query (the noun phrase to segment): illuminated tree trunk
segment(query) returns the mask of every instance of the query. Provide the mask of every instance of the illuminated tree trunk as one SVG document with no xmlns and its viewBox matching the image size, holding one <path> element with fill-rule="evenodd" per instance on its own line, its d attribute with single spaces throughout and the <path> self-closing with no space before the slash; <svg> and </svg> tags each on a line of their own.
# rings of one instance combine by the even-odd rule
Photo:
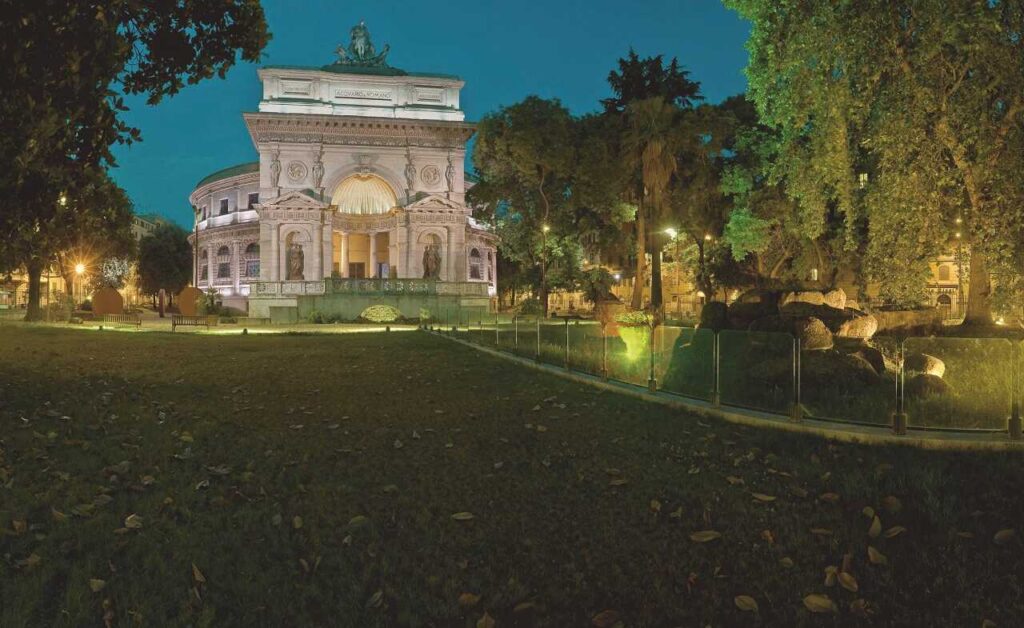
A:
<svg viewBox="0 0 1024 628">
<path fill-rule="evenodd" d="M 637 258 L 633 289 L 631 300 L 631 308 L 638 311 L 642 306 L 642 298 L 645 280 L 646 270 L 646 231 L 645 210 L 642 200 L 638 208 L 635 226 L 637 231 L 636 236 L 636 244 Z"/>
<path fill-rule="evenodd" d="M 43 266 L 42 262 L 37 258 L 33 258 L 27 265 L 27 270 L 29 278 L 27 311 L 25 321 L 38 321 L 43 319 L 40 305 L 41 285 L 41 277 Z"/>
<path fill-rule="evenodd" d="M 965 317 L 963 323 L 965 325 L 987 326 L 993 323 L 991 308 L 991 283 L 984 254 L 972 246 L 969 262 L 969 277 L 968 294 Z"/>
<path fill-rule="evenodd" d="M 651 277 L 652 277 L 651 300 L 651 305 L 654 310 L 660 310 L 663 302 L 662 285 L 662 280 L 661 247 L 659 242 L 660 238 L 657 234 L 652 234 L 652 245 L 653 243 Z"/>
</svg>

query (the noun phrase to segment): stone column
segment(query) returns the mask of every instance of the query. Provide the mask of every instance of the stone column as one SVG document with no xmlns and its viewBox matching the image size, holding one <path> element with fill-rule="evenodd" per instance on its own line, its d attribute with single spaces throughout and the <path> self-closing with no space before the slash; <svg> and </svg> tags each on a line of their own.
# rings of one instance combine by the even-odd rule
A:
<svg viewBox="0 0 1024 628">
<path fill-rule="evenodd" d="M 240 242 L 236 240 L 232 242 L 231 249 L 232 279 L 234 293 L 235 295 L 239 294 L 240 288 L 240 274 L 241 252 Z"/>
<path fill-rule="evenodd" d="M 309 279 L 318 280 L 323 278 L 323 252 L 324 248 L 323 243 L 323 229 L 322 224 L 317 223 L 314 227 L 313 240 L 311 243 L 311 247 L 314 258 L 313 262 L 314 276 Z"/>
<path fill-rule="evenodd" d="M 279 239 L 279 225 L 273 223 L 270 228 L 270 234 L 269 277 L 270 281 L 280 281 L 279 268 L 279 250 L 280 246 Z"/>
<path fill-rule="evenodd" d="M 350 249 L 349 244 L 349 232 L 342 232 L 341 237 L 341 251 L 340 257 L 341 273 L 344 278 L 349 278 L 350 274 L 349 263 L 349 253 Z"/>
<path fill-rule="evenodd" d="M 376 258 L 377 254 L 377 232 L 370 232 L 369 237 L 369 262 L 368 277 L 373 278 L 377 277 L 377 262 Z"/>
<path fill-rule="evenodd" d="M 207 288 L 213 288 L 217 268 L 216 263 L 216 249 L 220 245 L 216 243 L 211 243 L 211 245 L 207 247 L 207 262 L 208 266 L 207 279 Z"/>
<path fill-rule="evenodd" d="M 259 279 L 263 281 L 268 281 L 272 280 L 272 265 L 271 261 L 273 258 L 273 228 L 271 224 L 261 220 L 260 225 L 260 236 L 259 240 L 260 248 L 260 275 Z"/>
<path fill-rule="evenodd" d="M 445 271 L 442 277 L 443 280 L 451 282 L 457 281 L 458 275 L 455 264 L 458 258 L 455 252 L 455 245 L 454 228 L 450 226 L 446 228 L 447 237 Z"/>
<path fill-rule="evenodd" d="M 320 267 L 321 271 L 319 278 L 328 278 L 332 275 L 333 261 L 333 230 L 329 224 L 327 229 L 320 228 L 322 232 L 320 245 L 321 249 L 321 263 Z"/>
</svg>

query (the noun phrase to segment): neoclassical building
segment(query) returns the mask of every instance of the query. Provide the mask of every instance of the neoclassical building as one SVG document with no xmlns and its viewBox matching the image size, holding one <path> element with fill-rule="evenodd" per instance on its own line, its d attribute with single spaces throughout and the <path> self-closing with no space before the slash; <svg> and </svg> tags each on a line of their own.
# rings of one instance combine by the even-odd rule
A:
<svg viewBox="0 0 1024 628">
<path fill-rule="evenodd" d="M 257 111 L 242 114 L 259 160 L 220 170 L 201 180 L 189 197 L 196 214 L 196 285 L 218 291 L 229 305 L 248 306 L 251 316 L 271 316 L 273 307 L 301 318 L 305 310 L 333 304 L 332 295 L 370 295 L 383 302 L 398 294 L 456 295 L 478 306 L 496 291 L 496 239 L 493 233 L 475 221 L 464 197 L 469 184 L 464 169 L 467 142 L 475 130 L 460 108 L 461 80 L 456 76 L 408 72 L 386 65 L 387 45 L 378 54 L 363 23 L 352 28 L 350 45 L 338 47 L 336 62 L 320 67 L 272 66 L 259 69 L 263 95 Z"/>
</svg>

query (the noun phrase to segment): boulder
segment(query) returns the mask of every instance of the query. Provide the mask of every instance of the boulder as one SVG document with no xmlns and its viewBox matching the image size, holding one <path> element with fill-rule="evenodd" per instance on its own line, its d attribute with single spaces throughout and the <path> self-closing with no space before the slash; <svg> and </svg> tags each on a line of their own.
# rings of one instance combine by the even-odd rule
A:
<svg viewBox="0 0 1024 628">
<path fill-rule="evenodd" d="M 840 324 L 836 331 L 836 335 L 841 337 L 854 338 L 869 339 L 876 333 L 878 326 L 877 319 L 871 315 L 859 315 Z"/>
<path fill-rule="evenodd" d="M 878 328 L 876 333 L 890 335 L 926 335 L 942 329 L 942 315 L 937 308 L 924 308 L 915 310 L 879 310 L 872 313 L 877 318 Z"/>
<path fill-rule="evenodd" d="M 755 303 L 762 304 L 770 304 L 774 306 L 778 305 L 781 296 L 779 292 L 760 288 L 755 288 L 744 292 L 736 300 L 737 303 L 751 304 Z"/>
<path fill-rule="evenodd" d="M 759 319 L 778 315 L 778 309 L 773 302 L 742 302 L 738 301 L 728 306 L 727 318 L 732 329 L 748 329 L 753 322 Z"/>
<path fill-rule="evenodd" d="M 905 396 L 918 398 L 944 394 L 950 392 L 951 387 L 945 380 L 938 376 L 924 373 L 920 373 L 909 378 L 905 381 L 904 392 Z"/>
<path fill-rule="evenodd" d="M 826 292 L 823 296 L 823 303 L 827 306 L 841 310 L 846 309 L 847 298 L 846 293 L 841 289 L 837 288 Z"/>
<path fill-rule="evenodd" d="M 785 318 L 798 319 L 812 317 L 820 320 L 833 332 L 837 331 L 843 323 L 855 316 L 842 310 L 823 305 L 816 305 L 804 302 L 790 302 L 780 308 L 780 314 Z"/>
<path fill-rule="evenodd" d="M 944 377 L 945 367 L 944 361 L 934 356 L 923 353 L 914 353 L 909 355 L 905 358 L 904 365 L 905 371 L 930 375 L 940 378 Z"/>
<path fill-rule="evenodd" d="M 755 320 L 750 323 L 747 329 L 752 332 L 763 332 L 784 333 L 793 334 L 793 320 L 776 315 L 766 316 Z"/>
<path fill-rule="evenodd" d="M 858 312 L 863 312 L 863 310 L 857 301 L 849 299 L 847 299 L 845 305 L 845 309 L 852 310 Z"/>
<path fill-rule="evenodd" d="M 885 372 L 885 358 L 881 351 L 874 347 L 868 346 L 862 346 L 851 354 L 856 356 L 864 360 L 871 365 L 876 374 L 881 375 Z"/>
<path fill-rule="evenodd" d="M 782 306 L 791 303 L 806 303 L 814 305 L 820 305 L 824 304 L 824 297 L 822 293 L 818 291 L 799 291 L 797 292 L 788 292 L 783 295 L 780 304 Z"/>
<path fill-rule="evenodd" d="M 824 350 L 801 354 L 801 386 L 808 390 L 825 388 L 845 394 L 861 392 L 865 387 L 879 383 L 879 377 L 867 361 L 857 356 L 845 355 L 833 350 Z M 780 357 L 763 361 L 750 368 L 749 375 L 752 379 L 781 388 L 791 386 L 794 368 L 790 357 Z"/>
<path fill-rule="evenodd" d="M 700 317 L 699 327 L 711 329 L 717 331 L 728 328 L 729 324 L 728 319 L 728 307 L 724 302 L 716 301 L 710 301 L 703 306 Z"/>
<path fill-rule="evenodd" d="M 793 332 L 801 340 L 801 348 L 806 351 L 811 351 L 829 349 L 833 348 L 833 337 L 832 333 L 824 323 L 819 319 L 812 317 L 808 318 L 796 320 L 793 324 Z"/>
</svg>

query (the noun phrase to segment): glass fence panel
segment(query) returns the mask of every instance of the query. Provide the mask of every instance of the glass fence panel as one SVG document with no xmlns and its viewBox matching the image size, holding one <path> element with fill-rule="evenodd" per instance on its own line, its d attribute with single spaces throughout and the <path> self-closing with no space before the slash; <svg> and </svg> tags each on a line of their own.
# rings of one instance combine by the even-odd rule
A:
<svg viewBox="0 0 1024 628">
<path fill-rule="evenodd" d="M 686 396 L 709 401 L 713 401 L 714 375 L 714 353 L 715 333 L 708 329 L 700 329 L 673 327 L 668 327 L 664 333 L 661 344 L 660 359 L 656 359 L 656 373 L 660 390 Z"/>
<path fill-rule="evenodd" d="M 896 384 L 898 372 L 899 347 L 897 339 L 889 337 L 876 337 L 867 341 L 836 337 L 833 350 L 802 352 L 800 363 L 800 396 L 804 416 L 826 420 L 873 425 L 891 425 L 893 414 L 896 410 Z"/>
<path fill-rule="evenodd" d="M 522 357 L 535 358 L 537 351 L 537 345 L 538 333 L 537 322 L 538 320 L 536 316 L 521 316 L 516 319 L 513 330 L 513 342 L 512 349 L 513 353 Z"/>
<path fill-rule="evenodd" d="M 783 414 L 790 413 L 794 397 L 794 374 L 793 364 L 794 342 L 792 336 L 783 333 L 736 331 L 727 330 L 719 332 L 719 379 L 721 403 Z"/>
<path fill-rule="evenodd" d="M 617 380 L 641 386 L 648 386 L 651 370 L 651 328 L 645 325 L 635 326 L 627 326 L 619 324 L 609 324 L 607 329 L 608 333 L 607 344 L 607 361 L 608 377 Z"/>
<path fill-rule="evenodd" d="M 904 344 L 904 395 L 908 426 L 924 428 L 950 428 L 972 430 L 1005 430 L 1011 412 L 1016 351 L 1013 343 L 1006 339 L 984 338 L 937 338 L 908 338 Z"/>
<path fill-rule="evenodd" d="M 556 319 L 541 320 L 539 331 L 540 335 L 540 361 L 546 363 L 559 366 L 565 366 L 566 344 L 566 326 L 564 321 Z"/>
<path fill-rule="evenodd" d="M 595 321 L 571 321 L 569 325 L 569 359 L 570 369 L 598 376 L 602 376 L 602 368 L 604 352 L 604 341 L 601 324 Z"/>
<path fill-rule="evenodd" d="M 516 321 L 514 317 L 502 315 L 498 320 L 497 348 L 503 351 L 512 352 L 514 348 L 516 333 Z"/>
</svg>

